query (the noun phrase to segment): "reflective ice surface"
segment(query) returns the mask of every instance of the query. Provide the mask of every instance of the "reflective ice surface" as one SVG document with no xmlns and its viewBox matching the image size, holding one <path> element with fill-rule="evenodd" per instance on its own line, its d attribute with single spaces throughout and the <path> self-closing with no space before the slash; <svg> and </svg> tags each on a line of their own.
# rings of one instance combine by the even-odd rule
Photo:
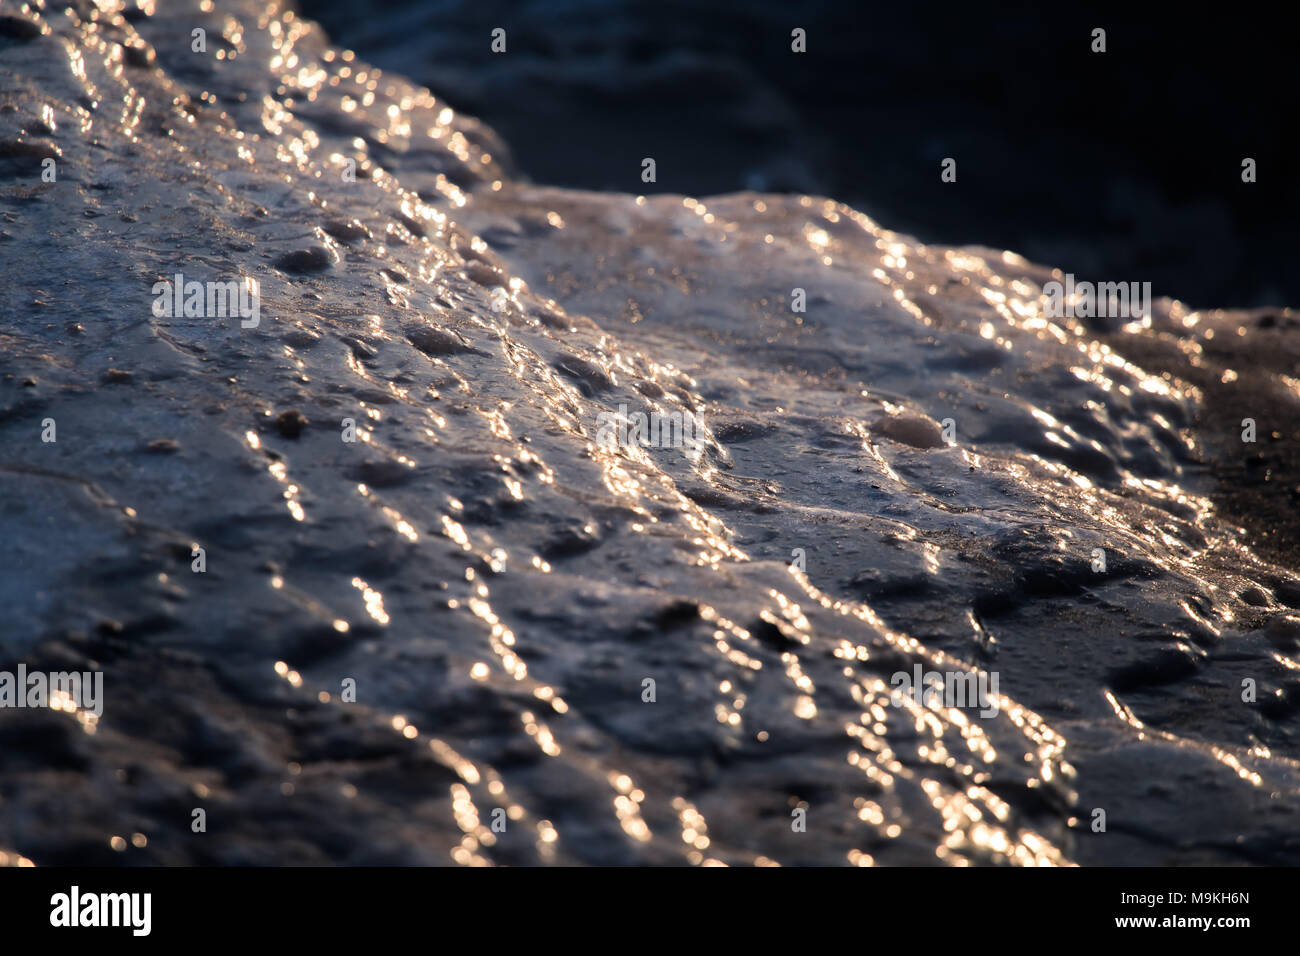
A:
<svg viewBox="0 0 1300 956">
<path fill-rule="evenodd" d="M 1060 275 L 1005 251 L 924 246 L 824 197 L 743 194 L 704 199 L 575 192 L 519 183 L 496 134 L 404 80 L 367 66 L 277 3 L 0 4 L 0 316 L 1 668 L 104 669 L 105 712 L 0 710 L 0 850 L 36 862 L 905 864 L 1300 862 L 1297 742 L 1300 580 L 1257 556 L 1214 506 L 1208 462 L 1242 451 L 1239 434 L 1201 429 L 1202 388 L 1140 358 L 1170 348 L 1196 366 L 1206 340 L 1256 328 L 1254 313 L 1191 313 L 1167 299 L 1125 327 L 1046 317 L 1042 286 Z M 156 314 L 155 282 L 255 282 L 260 319 Z M 600 416 L 620 408 L 701 421 L 704 452 L 598 442 Z M 891 675 L 922 670 L 998 676 L 995 714 L 892 695 Z M 207 809 L 208 833 L 191 833 L 193 808 Z"/>
</svg>

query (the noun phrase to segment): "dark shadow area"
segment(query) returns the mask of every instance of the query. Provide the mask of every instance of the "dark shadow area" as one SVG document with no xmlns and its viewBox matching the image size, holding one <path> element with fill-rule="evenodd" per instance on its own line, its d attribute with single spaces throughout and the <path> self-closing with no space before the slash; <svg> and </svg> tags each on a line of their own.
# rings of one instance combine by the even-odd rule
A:
<svg viewBox="0 0 1300 956">
<path fill-rule="evenodd" d="M 1198 4 L 1081 10 L 1028 2 L 989 4 L 716 2 L 555 0 L 303 0 L 304 13 L 322 22 L 335 39 L 381 66 L 410 74 L 459 109 L 478 116 L 503 133 L 521 170 L 536 181 L 571 187 L 707 195 L 744 189 L 815 192 L 850 203 L 892 228 L 932 242 L 1003 247 L 1094 280 L 1152 281 L 1154 294 L 1180 297 L 1194 307 L 1283 305 L 1300 303 L 1300 276 L 1284 258 L 1294 244 L 1300 196 L 1294 161 L 1300 96 L 1283 8 Z M 957 159 L 957 182 L 940 182 L 943 158 Z M 1242 183 L 1242 158 L 1257 160 L 1258 182 Z M 656 159 L 657 183 L 641 183 L 641 161 Z M 1090 52 L 1094 27 L 1106 28 L 1106 53 Z M 807 53 L 791 52 L 791 30 L 807 32 Z M 491 53 L 491 32 L 506 29 L 506 53 Z"/>
</svg>

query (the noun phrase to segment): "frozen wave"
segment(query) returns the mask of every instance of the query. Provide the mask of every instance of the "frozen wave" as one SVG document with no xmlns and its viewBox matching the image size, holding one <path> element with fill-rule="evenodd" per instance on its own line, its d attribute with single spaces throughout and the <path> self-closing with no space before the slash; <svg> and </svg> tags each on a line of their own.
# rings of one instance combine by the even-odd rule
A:
<svg viewBox="0 0 1300 956">
<path fill-rule="evenodd" d="M 106 671 L 105 715 L 0 710 L 4 782 L 0 845 L 37 862 L 118 862 L 111 835 L 146 833 L 133 857 L 159 863 L 840 863 L 1297 862 L 1296 619 L 1300 581 L 1250 551 L 1240 530 L 1217 518 L 1206 462 L 1239 439 L 1198 428 L 1202 388 L 1128 356 L 1259 323 L 1256 313 L 1191 314 L 1168 299 L 1124 330 L 1044 316 L 1043 284 L 1061 276 L 1006 252 L 924 246 L 830 200 L 807 196 L 643 197 L 542 188 L 516 181 L 498 137 L 421 89 L 360 63 L 280 5 L 237 0 L 212 13 L 185 2 L 123 13 L 119 4 L 4 9 L 0 143 L 4 193 L 0 349 L 5 623 L 0 662 Z M 189 281 L 257 280 L 261 320 L 155 315 L 153 286 L 180 273 Z M 702 421 L 704 454 L 597 442 L 599 417 L 621 407 Z M 994 715 L 893 696 L 890 677 L 915 669 L 999 675 Z M 210 833 L 190 832 L 193 807 L 208 808 Z M 56 159 L 57 181 L 40 182 L 41 159 Z M 45 419 L 57 422 L 57 443 L 39 441 Z"/>
</svg>

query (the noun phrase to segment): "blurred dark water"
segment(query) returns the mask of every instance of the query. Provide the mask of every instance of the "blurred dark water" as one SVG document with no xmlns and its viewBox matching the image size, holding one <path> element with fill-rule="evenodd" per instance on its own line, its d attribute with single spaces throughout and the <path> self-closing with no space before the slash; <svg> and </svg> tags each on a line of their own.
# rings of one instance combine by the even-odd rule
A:
<svg viewBox="0 0 1300 956">
<path fill-rule="evenodd" d="M 1287 305 L 1300 301 L 1300 276 L 1289 265 L 1300 198 L 1294 117 L 1300 113 L 1292 54 L 1281 7 L 1252 9 L 1248 17 L 1230 6 L 991 4 L 896 4 L 737 2 L 608 2 L 604 0 L 301 0 L 305 14 L 325 24 L 335 42 L 424 83 L 458 109 L 479 116 L 504 135 L 522 171 L 539 183 L 621 191 L 710 195 L 745 189 L 826 194 L 925 241 L 1007 248 L 1094 280 L 1151 281 L 1156 295 L 1170 295 L 1198 308 Z M 958 160 L 957 183 L 940 182 L 940 162 L 947 156 Z M 1092 28 L 1107 29 L 1107 52 L 1090 52 Z M 657 183 L 640 182 L 641 160 L 656 158 Z M 491 30 L 507 30 L 507 53 L 490 52 Z M 1241 182 L 1242 158 L 1257 160 L 1258 182 Z M 807 30 L 807 53 L 790 52 L 794 27 Z"/>
</svg>

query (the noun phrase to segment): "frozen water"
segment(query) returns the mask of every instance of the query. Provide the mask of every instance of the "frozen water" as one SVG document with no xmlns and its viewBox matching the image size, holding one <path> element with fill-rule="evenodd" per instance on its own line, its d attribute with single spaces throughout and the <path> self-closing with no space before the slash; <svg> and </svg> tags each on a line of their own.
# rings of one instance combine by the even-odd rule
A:
<svg viewBox="0 0 1300 956">
<path fill-rule="evenodd" d="M 0 316 L 1 665 L 105 671 L 105 714 L 0 709 L 0 846 L 39 863 L 141 861 L 161 863 L 1300 863 L 1296 578 L 1219 513 L 1213 462 L 1244 454 L 1237 428 L 1207 427 L 1207 343 L 1264 325 L 1263 313 L 1190 313 L 1170 299 L 1124 327 L 1046 316 L 1043 284 L 1062 276 L 1005 251 L 926 246 L 823 197 L 743 194 L 703 199 L 567 191 L 517 182 L 496 134 L 402 79 L 368 67 L 277 3 L 81 4 L 5 6 L 0 24 Z M 701 420 L 705 451 L 598 442 L 599 417 L 620 407 Z M 156 282 L 257 282 L 259 318 L 156 313 Z M 995 715 L 892 695 L 891 677 L 923 670 L 998 675 Z M 140 832 L 148 846 L 111 850 L 110 836 Z M 209 833 L 191 833 L 192 808 L 207 809 Z"/>
</svg>

